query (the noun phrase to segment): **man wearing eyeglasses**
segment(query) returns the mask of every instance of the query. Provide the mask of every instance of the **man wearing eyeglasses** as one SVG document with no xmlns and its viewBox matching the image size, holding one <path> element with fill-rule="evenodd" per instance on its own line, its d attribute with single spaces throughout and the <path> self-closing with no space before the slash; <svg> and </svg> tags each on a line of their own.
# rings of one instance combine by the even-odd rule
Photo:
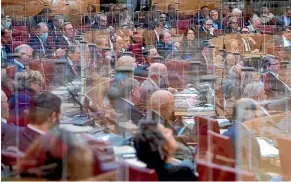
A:
<svg viewBox="0 0 291 182">
<path fill-rule="evenodd" d="M 228 25 L 225 30 L 225 33 L 228 34 L 236 34 L 240 32 L 241 28 L 239 27 L 239 23 L 237 18 L 235 17 L 231 17 L 229 20 Z"/>
<path fill-rule="evenodd" d="M 76 44 L 75 39 L 75 31 L 71 23 L 70 22 L 66 22 L 63 28 L 62 32 L 62 36 L 58 36 L 57 39 L 54 40 L 57 47 L 58 48 L 66 49 L 69 46 L 67 45 L 72 45 Z"/>
<path fill-rule="evenodd" d="M 213 25 L 213 21 L 210 19 L 208 19 L 203 22 L 203 26 L 199 29 L 199 34 L 201 39 L 209 39 L 215 37 L 214 29 Z"/>
<path fill-rule="evenodd" d="M 20 56 L 14 59 L 9 62 L 10 65 L 16 66 L 17 72 L 20 72 L 26 69 L 25 66 L 28 66 L 29 62 L 32 60 L 33 54 L 33 50 L 29 45 L 25 44 L 21 44 L 15 48 L 15 53 Z"/>
</svg>

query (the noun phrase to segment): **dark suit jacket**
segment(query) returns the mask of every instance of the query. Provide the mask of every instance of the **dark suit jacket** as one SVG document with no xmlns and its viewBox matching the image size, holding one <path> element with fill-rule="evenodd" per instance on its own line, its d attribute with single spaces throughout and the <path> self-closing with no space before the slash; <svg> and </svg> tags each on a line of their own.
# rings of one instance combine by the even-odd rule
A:
<svg viewBox="0 0 291 182">
<path fill-rule="evenodd" d="M 53 37 L 53 40 L 57 39 L 58 36 L 62 36 L 62 31 L 59 29 L 55 29 L 54 23 L 52 22 L 51 21 L 48 25 L 49 33 L 49 35 Z"/>
<path fill-rule="evenodd" d="M 285 85 L 281 82 L 283 81 L 277 79 L 274 75 L 269 72 L 267 72 L 262 75 L 262 81 L 264 84 L 265 92 L 266 90 L 267 94 L 271 94 L 276 92 L 276 93 L 278 92 L 285 93 L 286 87 L 285 89 Z"/>
<path fill-rule="evenodd" d="M 10 146 L 17 146 L 16 140 L 19 139 L 19 143 L 18 148 L 20 151 L 25 152 L 35 140 L 41 136 L 42 135 L 34 131 L 28 127 L 26 126 L 27 127 L 22 127 L 18 129 L 20 130 L 13 130 L 16 132 L 11 132 L 10 134 L 7 134 L 7 138 L 6 136 L 3 142 L 3 147 L 6 148 Z M 17 132 L 19 132 L 19 138 L 14 136 L 17 136 L 16 133 Z"/>
<path fill-rule="evenodd" d="M 43 45 L 45 52 L 43 52 L 43 49 L 41 45 L 41 41 L 39 39 L 36 35 L 32 35 L 30 39 L 29 40 L 29 45 L 33 48 L 34 52 L 37 52 L 40 56 L 41 58 L 44 55 L 48 55 L 48 57 L 53 57 L 53 51 L 50 45 L 49 46 L 47 39 L 44 43 L 43 41 Z"/>
<path fill-rule="evenodd" d="M 54 68 L 54 72 L 53 81 L 52 79 L 53 86 L 63 86 L 70 82 L 71 82 L 81 74 L 77 73 L 79 75 L 75 75 L 75 74 L 72 67 L 69 62 L 68 58 L 65 56 L 61 58 L 54 62 L 55 66 Z"/>
<path fill-rule="evenodd" d="M 54 38 L 54 40 L 57 50 L 58 48 L 65 49 L 68 47 L 69 43 L 63 36 L 56 36 L 56 38 Z M 75 44 L 75 42 L 72 42 L 72 44 Z"/>
<path fill-rule="evenodd" d="M 193 171 L 188 167 L 184 166 L 173 166 L 171 167 L 166 169 L 160 170 L 156 170 L 159 181 L 198 181 L 198 179 L 195 175 Z"/>
<path fill-rule="evenodd" d="M 214 37 L 215 37 L 215 32 L 213 36 L 212 34 L 211 36 L 210 31 L 207 30 L 202 27 L 200 27 L 199 30 L 199 38 L 202 39 L 210 39 Z"/>
<path fill-rule="evenodd" d="M 1 121 L 1 143 L 2 141 L 1 145 L 3 150 L 3 142 L 9 134 L 14 133 L 16 133 L 16 126 L 12 124 L 6 123 Z"/>
</svg>

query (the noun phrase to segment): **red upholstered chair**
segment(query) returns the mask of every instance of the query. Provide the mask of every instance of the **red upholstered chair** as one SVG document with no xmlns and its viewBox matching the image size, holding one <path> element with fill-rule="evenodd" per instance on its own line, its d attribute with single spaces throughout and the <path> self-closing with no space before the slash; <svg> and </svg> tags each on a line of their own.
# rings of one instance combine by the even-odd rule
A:
<svg viewBox="0 0 291 182">
<path fill-rule="evenodd" d="M 25 44 L 27 42 L 23 41 L 13 41 L 12 44 L 12 49 L 14 53 L 16 47 L 22 44 Z"/>
<path fill-rule="evenodd" d="M 47 89 L 49 87 L 53 79 L 54 73 L 54 64 L 52 60 L 46 60 L 48 61 L 43 61 L 42 64 L 44 74 L 45 80 L 45 84 Z"/>
<path fill-rule="evenodd" d="M 221 135 L 210 130 L 208 130 L 208 134 L 210 143 L 208 150 L 208 152 L 212 154 L 211 156 L 212 156 L 211 162 L 220 165 L 227 166 L 235 168 L 235 164 L 234 151 L 231 140 L 229 137 Z"/>
<path fill-rule="evenodd" d="M 177 23 L 176 27 L 177 29 L 177 34 L 182 34 L 186 31 L 185 30 L 189 28 L 190 24 L 189 20 L 178 20 Z"/>
<path fill-rule="evenodd" d="M 238 181 L 236 180 L 243 181 L 257 181 L 254 173 L 251 173 L 224 166 L 222 166 L 215 164 L 203 161 L 197 161 L 197 169 L 199 176 L 199 178 L 198 176 L 199 181 Z"/>
<path fill-rule="evenodd" d="M 174 60 L 176 61 L 168 61 L 166 65 L 167 66 L 169 85 L 169 87 L 175 88 L 179 90 L 183 90 L 187 84 L 187 79 L 186 77 L 188 73 L 189 69 L 190 66 L 188 61 L 178 61 Z"/>
<path fill-rule="evenodd" d="M 151 169 L 138 167 L 133 165 L 126 162 L 121 162 L 120 164 L 120 168 L 121 176 L 125 176 L 123 177 L 126 178 L 121 180 L 128 181 L 158 181 L 158 178 L 156 173 L 155 170 Z"/>
<path fill-rule="evenodd" d="M 291 179 L 291 160 L 289 152 L 291 151 L 291 139 L 287 137 L 283 137 L 279 136 L 281 137 L 277 137 L 277 141 L 279 149 L 279 153 L 280 159 L 281 169 L 283 176 L 283 181 L 290 181 Z"/>
<path fill-rule="evenodd" d="M 208 148 L 208 130 L 210 130 L 218 134 L 220 133 L 219 129 L 219 125 L 217 120 L 203 116 L 195 116 L 194 119 L 195 125 L 193 133 L 196 134 L 196 140 L 197 138 L 199 156 L 203 156 L 203 154 L 205 154 Z"/>
<path fill-rule="evenodd" d="M 26 26 L 13 26 L 12 29 L 12 33 L 13 37 L 16 36 L 27 36 L 29 34 L 28 31 L 28 27 Z"/>
<path fill-rule="evenodd" d="M 14 79 L 14 77 L 17 71 L 16 66 L 10 66 L 6 68 L 6 74 L 9 78 Z"/>
</svg>

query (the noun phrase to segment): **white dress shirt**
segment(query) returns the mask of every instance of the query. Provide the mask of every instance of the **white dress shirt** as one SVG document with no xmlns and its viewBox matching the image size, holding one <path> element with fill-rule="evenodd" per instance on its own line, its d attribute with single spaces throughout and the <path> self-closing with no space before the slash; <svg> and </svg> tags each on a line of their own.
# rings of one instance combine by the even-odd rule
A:
<svg viewBox="0 0 291 182">
<path fill-rule="evenodd" d="M 6 119 L 1 117 L 1 122 L 6 123 L 7 123 L 7 120 Z"/>
<path fill-rule="evenodd" d="M 283 47 L 290 47 L 291 45 L 291 41 L 287 39 L 284 35 L 282 35 L 283 41 Z"/>
<path fill-rule="evenodd" d="M 36 132 L 42 135 L 43 135 L 47 134 L 43 131 L 32 126 L 33 125 L 28 124 L 27 127 Z"/>
</svg>

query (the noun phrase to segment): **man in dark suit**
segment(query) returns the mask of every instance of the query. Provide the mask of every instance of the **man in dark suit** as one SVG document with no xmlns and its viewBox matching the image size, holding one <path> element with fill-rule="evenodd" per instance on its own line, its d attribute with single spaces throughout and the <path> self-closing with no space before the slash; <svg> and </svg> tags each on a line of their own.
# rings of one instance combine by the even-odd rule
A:
<svg viewBox="0 0 291 182">
<path fill-rule="evenodd" d="M 163 31 L 163 32 L 159 34 L 159 42 L 157 44 L 157 49 L 159 54 L 165 58 L 172 53 L 173 53 L 174 50 L 178 50 L 177 49 L 174 44 L 172 40 L 172 38 L 171 33 L 167 31 Z"/>
<path fill-rule="evenodd" d="M 1 65 L 6 59 L 7 61 L 7 54 L 12 53 L 11 47 L 12 35 L 12 31 L 10 29 L 4 28 L 5 29 L 1 29 Z"/>
<path fill-rule="evenodd" d="M 40 57 L 43 57 L 44 55 L 48 57 L 60 57 L 58 56 L 64 55 L 64 51 L 61 49 L 54 51 L 49 44 L 47 39 L 48 37 L 48 27 L 46 23 L 41 23 L 38 23 L 35 28 L 36 30 L 34 35 L 32 35 L 29 41 L 29 44 Z"/>
<path fill-rule="evenodd" d="M 282 47 L 291 47 L 291 26 L 287 26 L 289 27 L 286 27 L 284 33 L 283 31 L 282 35 L 273 36 L 275 37 L 271 40 L 267 42 L 271 43 L 275 43 L 275 46 Z"/>
<path fill-rule="evenodd" d="M 62 34 L 61 36 L 57 36 L 54 40 L 55 44 L 57 47 L 58 48 L 66 49 L 68 46 L 69 45 L 76 45 L 75 36 L 75 32 L 74 28 L 70 22 L 66 22 L 64 25 L 62 32 Z"/>
<path fill-rule="evenodd" d="M 2 143 L 3 144 L 3 142 L 7 136 L 7 134 L 12 134 L 12 133 L 16 134 L 16 126 L 12 125 L 7 123 L 7 119 L 9 118 L 9 105 L 7 97 L 3 90 L 2 92 L 1 90 L 1 138 L 2 144 L 1 145 L 3 149 Z"/>
<path fill-rule="evenodd" d="M 29 108 L 28 115 L 29 124 L 25 127 L 18 129 L 19 134 L 19 138 L 15 138 L 15 133 L 8 133 L 3 142 L 4 149 L 10 146 L 18 147 L 19 150 L 25 152 L 34 141 L 42 135 L 46 134 L 47 132 L 57 124 L 59 124 L 59 119 L 61 111 L 61 100 L 56 95 L 46 92 L 48 93 L 43 93 L 37 96 L 31 103 Z M 19 145 L 15 145 L 17 140 L 19 140 Z"/>
<path fill-rule="evenodd" d="M 149 75 L 147 79 L 141 84 L 140 89 L 141 95 L 141 99 L 140 101 L 143 106 L 145 106 L 149 100 L 151 95 L 156 91 L 160 89 L 162 79 L 166 78 L 167 76 L 167 68 L 164 64 L 158 63 L 153 63 L 149 68 Z"/>
<path fill-rule="evenodd" d="M 66 52 L 65 56 L 54 62 L 55 64 L 53 81 L 53 85 L 56 86 L 62 86 L 67 84 L 68 83 L 73 81 L 74 79 L 79 77 L 80 75 L 77 68 L 79 66 L 80 54 L 80 50 L 78 46 L 76 45 L 69 45 L 67 49 L 66 48 Z"/>
<path fill-rule="evenodd" d="M 229 25 L 225 28 L 224 32 L 227 34 L 235 34 L 240 33 L 241 28 L 239 26 L 239 22 L 237 18 L 235 17 L 230 17 L 228 24 Z"/>
<path fill-rule="evenodd" d="M 263 85 L 264 83 L 264 88 L 268 97 L 271 97 L 278 94 L 282 94 L 286 92 L 287 91 L 290 95 L 290 91 L 287 86 L 280 78 L 278 72 L 279 68 L 278 70 L 279 61 L 277 57 L 271 56 L 265 56 L 263 60 L 262 61 L 261 67 L 263 70 L 262 79 Z"/>
<path fill-rule="evenodd" d="M 168 91 L 164 90 L 159 90 L 155 92 L 151 95 L 150 102 L 150 109 L 142 119 L 142 120 L 155 121 L 162 124 L 167 128 L 171 129 L 173 131 L 174 135 L 177 135 L 178 131 L 178 130 L 174 128 L 172 121 L 170 121 L 170 119 L 173 113 L 174 109 L 174 97 L 172 93 Z M 186 146 L 181 142 L 178 143 L 178 148 L 174 157 L 178 159 L 183 160 L 187 159 L 189 160 L 193 160 L 192 151 Z"/>
<path fill-rule="evenodd" d="M 126 136 L 130 136 L 131 134 L 131 130 L 136 129 L 136 124 L 137 126 L 139 121 L 143 116 L 143 114 L 134 106 L 139 103 L 140 98 L 139 83 L 138 81 L 132 78 L 129 78 L 125 80 L 124 79 L 123 83 L 116 87 L 112 87 L 109 93 L 109 97 L 113 102 L 113 106 L 117 114 L 117 118 L 118 132 L 123 135 Z"/>
<path fill-rule="evenodd" d="M 64 25 L 64 19 L 65 19 L 63 15 L 59 14 L 58 14 L 53 17 L 53 21 L 52 22 L 48 24 L 49 34 L 49 35 L 53 36 L 53 39 L 55 39 L 58 37 L 56 36 L 61 36 L 62 34 L 62 29 Z"/>
</svg>

